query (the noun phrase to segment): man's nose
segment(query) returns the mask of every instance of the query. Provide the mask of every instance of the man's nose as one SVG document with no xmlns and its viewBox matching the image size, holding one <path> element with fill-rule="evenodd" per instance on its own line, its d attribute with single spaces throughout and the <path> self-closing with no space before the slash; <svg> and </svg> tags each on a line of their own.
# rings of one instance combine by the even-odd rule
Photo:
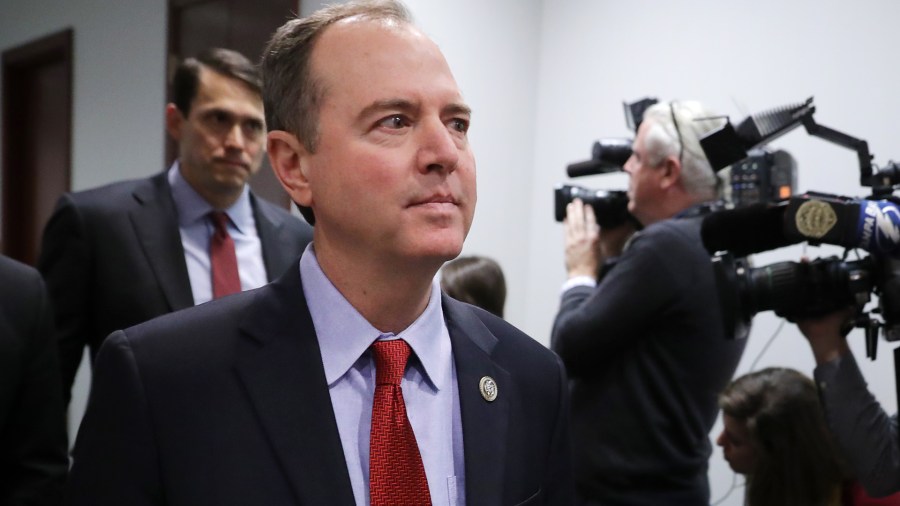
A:
<svg viewBox="0 0 900 506">
<path fill-rule="evenodd" d="M 417 165 L 420 171 L 425 172 L 440 170 L 450 173 L 454 171 L 459 163 L 460 149 L 454 136 L 447 125 L 438 119 L 420 123 L 418 159 Z"/>
<path fill-rule="evenodd" d="M 243 150 L 246 146 L 247 138 L 240 123 L 233 123 L 226 133 L 225 142 L 225 148 Z"/>
<path fill-rule="evenodd" d="M 630 175 L 633 173 L 634 165 L 637 163 L 634 155 L 632 154 L 628 159 L 624 165 L 623 168 L 624 172 L 625 172 Z"/>
</svg>

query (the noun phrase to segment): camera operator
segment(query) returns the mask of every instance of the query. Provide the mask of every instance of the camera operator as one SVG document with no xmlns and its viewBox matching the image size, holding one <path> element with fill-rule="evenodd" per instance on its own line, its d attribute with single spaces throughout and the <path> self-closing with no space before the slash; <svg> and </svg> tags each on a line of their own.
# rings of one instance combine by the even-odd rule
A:
<svg viewBox="0 0 900 506">
<path fill-rule="evenodd" d="M 707 466 L 712 447 L 708 436 L 718 413 L 717 396 L 732 377 L 746 343 L 725 336 L 710 259 L 699 238 L 701 216 L 715 206 L 718 181 L 697 140 L 722 123 L 695 101 L 657 104 L 645 112 L 624 171 L 629 174 L 629 211 L 646 227 L 628 238 L 629 228 L 599 229 L 593 212 L 577 200 L 568 205 L 565 229 L 566 266 L 569 278 L 563 288 L 561 306 L 554 322 L 551 346 L 565 361 L 571 380 L 577 490 L 585 504 L 648 505 L 709 505 Z"/>
<path fill-rule="evenodd" d="M 900 491 L 900 446 L 897 415 L 889 416 L 870 392 L 852 353 L 844 337 L 849 327 L 846 323 L 855 311 L 851 308 L 834 312 L 819 318 L 798 320 L 796 324 L 809 341 L 817 364 L 814 375 L 828 424 L 857 478 L 870 495 L 877 497 Z"/>
</svg>

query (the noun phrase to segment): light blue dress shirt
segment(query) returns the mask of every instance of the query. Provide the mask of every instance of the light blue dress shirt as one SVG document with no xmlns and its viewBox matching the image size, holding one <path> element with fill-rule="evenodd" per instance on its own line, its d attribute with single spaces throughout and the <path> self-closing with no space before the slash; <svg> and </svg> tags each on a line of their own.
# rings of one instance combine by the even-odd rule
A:
<svg viewBox="0 0 900 506">
<path fill-rule="evenodd" d="M 401 384 L 402 391 L 408 414 L 422 457 L 433 505 L 465 505 L 463 444 L 457 381 L 449 335 L 443 315 L 439 285 L 434 281 L 426 310 L 409 327 L 398 334 L 384 333 L 373 327 L 338 291 L 321 270 L 311 243 L 301 256 L 300 269 L 303 289 L 318 338 L 327 382 L 355 500 L 358 505 L 369 505 L 369 446 L 375 379 L 375 367 L 369 346 L 378 339 L 403 338 L 413 350 Z"/>
<path fill-rule="evenodd" d="M 195 305 L 212 300 L 212 286 L 209 251 L 210 239 L 214 231 L 214 226 L 207 215 L 213 208 L 206 200 L 197 193 L 183 177 L 177 159 L 167 173 L 178 218 L 178 224 Z M 228 231 L 234 241 L 242 290 L 247 290 L 260 287 L 268 282 L 262 254 L 262 247 L 257 231 L 249 194 L 249 187 L 245 185 L 242 194 L 232 206 L 224 210 L 229 218 Z"/>
</svg>

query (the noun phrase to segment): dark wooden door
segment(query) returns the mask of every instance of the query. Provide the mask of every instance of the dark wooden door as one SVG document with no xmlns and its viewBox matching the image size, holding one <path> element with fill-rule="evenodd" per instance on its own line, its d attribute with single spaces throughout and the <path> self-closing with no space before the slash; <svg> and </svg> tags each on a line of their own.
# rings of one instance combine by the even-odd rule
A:
<svg viewBox="0 0 900 506">
<path fill-rule="evenodd" d="M 42 231 L 59 196 L 70 189 L 72 108 L 72 30 L 67 30 L 3 52 L 2 58 L 3 78 L 2 119 L 3 123 L 2 226 L 2 249 L 7 255 L 31 265 L 35 264 L 39 250 Z"/>
<path fill-rule="evenodd" d="M 274 31 L 299 11 L 299 0 L 169 0 L 169 28 L 168 77 L 172 75 L 177 64 L 182 58 L 196 55 L 209 47 L 220 47 L 239 51 L 253 61 L 258 61 L 266 44 Z M 266 157 L 262 168 L 253 178 L 250 183 L 255 193 L 286 208 L 291 204 L 289 198 L 276 179 Z M 175 159 L 177 151 L 173 141 L 167 136 L 166 157 L 168 166 Z M 171 90 L 169 86 L 167 96 L 171 98 Z"/>
</svg>

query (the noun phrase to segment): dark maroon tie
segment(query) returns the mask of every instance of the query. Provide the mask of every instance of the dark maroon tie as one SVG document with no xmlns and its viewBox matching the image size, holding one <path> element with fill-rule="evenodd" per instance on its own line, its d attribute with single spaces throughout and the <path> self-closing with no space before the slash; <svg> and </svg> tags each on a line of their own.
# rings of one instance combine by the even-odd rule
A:
<svg viewBox="0 0 900 506">
<path fill-rule="evenodd" d="M 372 506 L 407 505 L 412 506 L 431 505 L 429 490 L 423 464 L 412 428 L 408 419 L 401 388 L 401 380 L 411 351 L 407 343 L 400 339 L 386 341 L 377 341 L 372 346 L 376 367 L 376 385 L 373 404 L 370 443 L 370 501 Z"/>
<path fill-rule="evenodd" d="M 228 215 L 221 211 L 214 211 L 209 214 L 215 229 L 210 241 L 209 253 L 211 268 L 213 299 L 215 299 L 241 291 L 241 287 L 234 242 L 227 230 Z"/>
</svg>

